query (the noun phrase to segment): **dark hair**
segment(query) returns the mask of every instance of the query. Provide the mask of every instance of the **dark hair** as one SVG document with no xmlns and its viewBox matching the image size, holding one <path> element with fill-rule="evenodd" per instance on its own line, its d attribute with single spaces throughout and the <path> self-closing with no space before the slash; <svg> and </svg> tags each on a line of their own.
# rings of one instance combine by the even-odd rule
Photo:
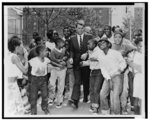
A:
<svg viewBox="0 0 150 121">
<path fill-rule="evenodd" d="M 136 38 L 134 42 L 136 45 L 137 45 L 144 40 L 141 39 L 143 38 Z"/>
<path fill-rule="evenodd" d="M 105 37 L 101 39 L 100 39 L 98 43 L 103 41 L 107 42 L 108 46 L 108 48 L 111 48 L 112 47 L 112 43 L 108 40 L 109 39 Z"/>
<path fill-rule="evenodd" d="M 38 36 L 35 38 L 35 42 L 38 46 L 38 42 L 41 41 L 41 38 L 42 37 Z"/>
<path fill-rule="evenodd" d="M 47 35 L 48 39 L 51 39 L 53 36 L 53 31 L 55 30 L 50 29 L 52 30 L 48 30 Z"/>
<path fill-rule="evenodd" d="M 76 29 L 78 24 L 79 25 L 80 25 L 84 27 L 85 25 L 85 24 L 84 20 L 78 20 L 76 24 Z M 82 24 L 82 22 L 83 22 L 83 23 Z"/>
<path fill-rule="evenodd" d="M 115 32 L 115 28 L 117 27 L 113 26 L 112 29 L 113 32 Z"/>
<path fill-rule="evenodd" d="M 44 45 L 43 45 L 38 45 L 35 49 L 36 52 L 39 57 L 40 53 L 41 52 L 46 48 Z"/>
<path fill-rule="evenodd" d="M 111 27 L 112 26 L 106 25 L 105 24 L 104 29 L 107 27 L 110 29 L 108 30 L 112 30 Z"/>
<path fill-rule="evenodd" d="M 61 38 L 57 38 L 55 41 L 56 46 L 59 44 L 57 43 L 62 43 L 60 42 L 64 43 L 66 42 L 62 39 Z"/>
<path fill-rule="evenodd" d="M 11 37 L 8 41 L 8 49 L 10 52 L 14 52 L 16 47 L 21 45 L 21 41 L 19 37 L 18 36 L 15 36 Z"/>
<path fill-rule="evenodd" d="M 66 29 L 70 30 L 69 29 L 68 25 L 67 27 L 66 25 L 63 29 L 63 31 Z"/>
<path fill-rule="evenodd" d="M 39 36 L 38 32 L 33 32 L 33 36 Z"/>
<path fill-rule="evenodd" d="M 97 40 L 93 39 L 91 39 L 87 41 L 90 41 L 95 44 L 96 47 L 98 43 Z"/>
</svg>

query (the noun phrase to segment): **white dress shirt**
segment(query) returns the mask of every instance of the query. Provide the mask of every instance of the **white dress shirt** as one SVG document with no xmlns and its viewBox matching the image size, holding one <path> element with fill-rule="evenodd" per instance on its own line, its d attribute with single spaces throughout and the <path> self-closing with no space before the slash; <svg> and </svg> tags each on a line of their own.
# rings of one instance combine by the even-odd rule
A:
<svg viewBox="0 0 150 121">
<path fill-rule="evenodd" d="M 81 36 L 82 41 L 83 43 L 83 38 L 84 34 L 80 35 L 79 36 L 77 33 L 77 38 L 79 46 L 80 48 L 80 36 Z"/>
</svg>

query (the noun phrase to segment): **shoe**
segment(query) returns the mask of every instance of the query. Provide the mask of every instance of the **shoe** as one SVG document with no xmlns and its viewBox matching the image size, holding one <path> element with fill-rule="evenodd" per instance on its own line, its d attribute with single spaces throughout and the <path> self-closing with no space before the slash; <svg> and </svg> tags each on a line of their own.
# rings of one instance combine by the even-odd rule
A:
<svg viewBox="0 0 150 121">
<path fill-rule="evenodd" d="M 68 106 L 71 106 L 73 102 L 73 100 L 68 100 Z"/>
<path fill-rule="evenodd" d="M 91 113 L 95 114 L 98 114 L 98 108 L 93 107 L 93 112 Z"/>
<path fill-rule="evenodd" d="M 101 110 L 101 114 L 103 115 L 107 115 L 110 114 L 110 110 L 109 109 L 107 110 Z"/>
<path fill-rule="evenodd" d="M 50 113 L 51 112 L 47 109 L 44 110 L 45 115 L 49 115 Z"/>
<path fill-rule="evenodd" d="M 54 101 L 53 100 L 49 100 L 48 103 L 48 105 L 52 106 L 54 103 Z"/>
<path fill-rule="evenodd" d="M 87 103 L 88 101 L 87 97 L 86 99 L 83 99 L 83 103 Z"/>
<path fill-rule="evenodd" d="M 93 112 L 94 108 L 95 107 L 90 106 L 90 107 L 89 111 L 92 112 Z"/>
<path fill-rule="evenodd" d="M 58 104 L 57 103 L 56 108 L 61 108 L 62 107 L 62 103 Z"/>
<path fill-rule="evenodd" d="M 74 100 L 72 104 L 72 106 L 74 109 L 78 109 L 78 101 Z"/>
</svg>

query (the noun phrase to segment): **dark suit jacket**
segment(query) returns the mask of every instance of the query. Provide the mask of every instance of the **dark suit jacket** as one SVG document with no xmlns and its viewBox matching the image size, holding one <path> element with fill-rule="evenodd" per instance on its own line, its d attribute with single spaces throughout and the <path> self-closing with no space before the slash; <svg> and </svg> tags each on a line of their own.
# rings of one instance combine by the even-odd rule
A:
<svg viewBox="0 0 150 121">
<path fill-rule="evenodd" d="M 80 67 L 79 64 L 81 61 L 81 56 L 82 54 L 87 52 L 87 44 L 88 40 L 92 39 L 93 37 L 90 35 L 84 34 L 83 39 L 83 48 L 82 46 L 81 50 L 78 42 L 77 35 L 72 36 L 70 39 L 70 51 L 71 57 L 72 57 L 74 62 L 73 63 L 74 68 L 79 68 Z"/>
</svg>

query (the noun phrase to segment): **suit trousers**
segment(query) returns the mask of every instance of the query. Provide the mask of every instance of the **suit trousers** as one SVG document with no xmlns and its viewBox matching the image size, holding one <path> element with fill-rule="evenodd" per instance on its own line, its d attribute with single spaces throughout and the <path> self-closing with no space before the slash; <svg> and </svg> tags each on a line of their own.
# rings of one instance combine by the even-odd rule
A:
<svg viewBox="0 0 150 121">
<path fill-rule="evenodd" d="M 82 67 L 80 68 L 74 69 L 75 82 L 74 83 L 73 90 L 72 94 L 71 99 L 78 101 L 79 101 L 80 95 L 80 87 L 83 80 L 83 85 L 84 95 L 84 99 L 86 99 L 89 94 L 89 81 L 90 71 L 89 67 Z"/>
</svg>

